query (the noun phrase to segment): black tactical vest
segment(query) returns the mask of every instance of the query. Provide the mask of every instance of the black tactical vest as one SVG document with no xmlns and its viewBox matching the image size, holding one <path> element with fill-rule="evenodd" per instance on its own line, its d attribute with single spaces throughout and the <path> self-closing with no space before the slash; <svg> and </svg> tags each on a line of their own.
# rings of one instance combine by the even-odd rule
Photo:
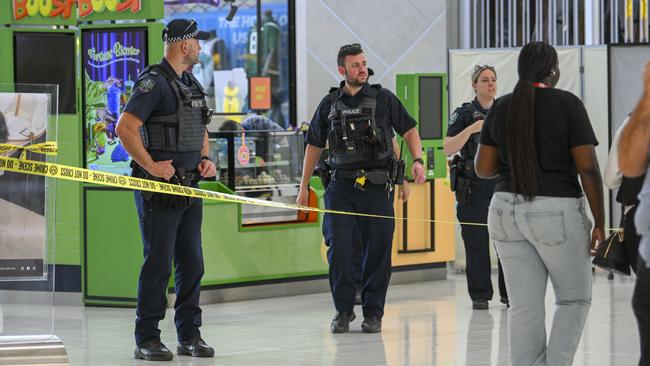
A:
<svg viewBox="0 0 650 366">
<path fill-rule="evenodd" d="M 203 145 L 206 129 L 205 125 L 209 123 L 211 114 L 205 100 L 205 95 L 199 83 L 192 74 L 188 73 L 192 81 L 192 85 L 188 87 L 158 64 L 147 67 L 140 76 L 141 79 L 146 73 L 160 73 L 167 79 L 175 93 L 178 104 L 177 111 L 172 114 L 152 116 L 144 122 L 145 129 L 147 133 L 147 150 L 156 151 L 185 152 L 200 151 Z"/>
<path fill-rule="evenodd" d="M 465 145 L 461 149 L 460 153 L 465 159 L 473 161 L 478 149 L 478 146 L 480 138 L 480 133 L 473 133 L 469 138 Z M 483 114 L 483 118 L 486 118 L 482 111 L 477 111 L 475 106 L 473 102 L 463 103 L 462 106 L 467 108 L 470 113 L 470 122 L 468 126 L 474 123 L 474 116 L 476 112 Z"/>
<path fill-rule="evenodd" d="M 345 168 L 351 165 L 365 165 L 372 166 L 381 161 L 385 161 L 393 155 L 391 136 L 391 131 L 378 127 L 375 119 L 377 86 L 372 86 L 369 90 L 371 96 L 366 96 L 358 106 L 351 108 L 340 100 L 338 88 L 333 88 L 330 92 L 331 108 L 328 116 L 330 127 L 328 138 L 329 148 L 329 163 L 334 168 Z"/>
</svg>

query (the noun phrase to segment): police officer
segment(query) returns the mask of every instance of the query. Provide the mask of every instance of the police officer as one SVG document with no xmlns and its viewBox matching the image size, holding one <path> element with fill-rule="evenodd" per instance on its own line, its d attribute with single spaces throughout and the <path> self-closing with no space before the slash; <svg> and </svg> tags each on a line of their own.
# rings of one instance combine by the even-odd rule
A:
<svg viewBox="0 0 650 366">
<path fill-rule="evenodd" d="M 457 201 L 457 217 L 460 222 L 487 223 L 488 208 L 497 180 L 486 180 L 476 177 L 473 164 L 478 145 L 481 128 L 485 117 L 493 103 L 496 93 L 496 71 L 492 65 L 476 65 L 472 74 L 472 85 L 476 95 L 472 101 L 463 105 L 455 110 L 450 119 L 444 149 L 445 154 L 450 155 L 460 152 L 452 161 L 450 172 L 452 188 L 455 192 Z M 486 226 L 460 225 L 466 253 L 466 274 L 469 293 L 474 309 L 488 309 L 488 300 L 492 299 L 493 293 L 489 247 L 489 236 Z M 499 289 L 502 303 L 509 304 L 501 265 L 498 261 Z"/>
<path fill-rule="evenodd" d="M 209 156 L 208 135 L 205 125 L 209 122 L 211 112 L 207 107 L 203 90 L 193 75 L 185 70 L 197 63 L 200 50 L 199 40 L 206 40 L 209 34 L 199 30 L 196 21 L 187 19 L 176 19 L 169 22 L 163 32 L 165 55 L 161 62 L 147 67 L 139 77 L 118 123 L 117 133 L 129 154 L 134 158 L 132 176 L 196 187 L 200 178 L 215 176 L 216 169 Z M 215 351 L 202 340 L 199 329 L 201 325 L 201 310 L 199 306 L 200 282 L 204 272 L 201 241 L 202 201 L 198 199 L 155 193 L 135 191 L 135 198 L 144 248 L 144 261 L 138 282 L 137 317 L 135 323 L 135 358 L 156 361 L 172 360 L 173 354 L 160 341 L 159 321 L 164 318 L 166 307 L 166 292 L 173 262 L 175 269 L 175 319 L 178 341 L 177 354 L 198 357 L 213 357 Z"/>
<path fill-rule="evenodd" d="M 413 120 L 394 94 L 378 85 L 367 84 L 368 74 L 365 55 L 359 43 L 340 47 L 337 58 L 338 71 L 345 79 L 338 88 L 334 88 L 321 101 L 310 125 L 306 140 L 307 144 L 303 167 L 303 174 L 297 204 L 308 205 L 309 180 L 325 145 L 329 143 L 329 164 L 332 169 L 332 177 L 325 194 L 324 201 L 327 209 L 393 216 L 392 163 L 394 157 L 392 139 L 394 130 L 403 137 L 414 158 L 412 173 L 417 184 L 425 180 L 421 157 L 422 151 L 421 142 Z M 362 324 L 362 331 L 368 333 L 380 332 L 386 294 L 391 272 L 391 250 L 394 227 L 394 220 L 333 214 L 324 214 L 323 236 L 328 245 L 329 281 L 336 312 L 330 328 L 333 333 L 343 333 L 349 331 L 349 323 L 355 319 L 354 308 L 355 288 L 354 254 L 360 238 L 362 247 L 362 304 L 364 320 Z"/>
</svg>

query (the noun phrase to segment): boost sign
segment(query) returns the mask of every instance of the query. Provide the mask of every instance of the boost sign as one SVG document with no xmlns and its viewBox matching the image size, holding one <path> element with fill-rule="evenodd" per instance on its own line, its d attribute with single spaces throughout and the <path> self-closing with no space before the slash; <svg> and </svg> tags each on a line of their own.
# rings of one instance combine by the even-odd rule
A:
<svg viewBox="0 0 650 366">
<path fill-rule="evenodd" d="M 95 12 L 116 12 L 118 13 L 128 11 L 135 13 L 139 12 L 141 8 L 141 0 L 13 0 L 13 16 L 14 20 L 18 20 L 28 17 L 39 16 L 49 18 L 61 17 L 67 19 L 72 15 L 73 6 L 78 3 L 78 17 L 85 17 Z"/>
</svg>

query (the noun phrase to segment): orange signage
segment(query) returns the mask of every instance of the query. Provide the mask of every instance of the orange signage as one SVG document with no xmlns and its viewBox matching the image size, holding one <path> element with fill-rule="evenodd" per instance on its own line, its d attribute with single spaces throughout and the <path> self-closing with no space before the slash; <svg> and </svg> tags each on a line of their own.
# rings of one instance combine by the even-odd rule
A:
<svg viewBox="0 0 650 366">
<path fill-rule="evenodd" d="M 266 110 L 271 109 L 271 77 L 250 77 L 250 93 L 250 110 Z"/>
<path fill-rule="evenodd" d="M 78 17 L 85 17 L 95 12 L 100 13 L 105 11 L 119 13 L 129 11 L 133 13 L 138 13 L 141 9 L 141 0 L 13 0 L 13 16 L 14 20 L 19 20 L 28 17 L 34 17 L 53 18 L 60 17 L 68 20 L 73 14 L 72 12 L 75 4 L 78 6 Z"/>
</svg>

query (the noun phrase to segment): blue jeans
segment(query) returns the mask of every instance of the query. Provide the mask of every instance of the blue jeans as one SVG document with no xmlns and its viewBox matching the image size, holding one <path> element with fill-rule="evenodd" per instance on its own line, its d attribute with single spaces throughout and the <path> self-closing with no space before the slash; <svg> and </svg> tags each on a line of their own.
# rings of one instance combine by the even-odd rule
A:
<svg viewBox="0 0 650 366">
<path fill-rule="evenodd" d="M 511 364 L 516 366 L 545 365 L 560 366 L 571 365 L 579 342 L 591 301 L 592 281 L 591 264 L 589 251 L 591 223 L 586 215 L 582 198 L 536 197 L 531 201 L 525 201 L 523 196 L 504 192 L 496 192 L 491 200 L 488 217 L 488 228 L 502 263 L 511 306 L 509 313 L 509 331 Z M 547 281 L 549 276 L 555 292 L 556 306 L 550 336 L 547 341 L 545 322 L 545 296 Z"/>
</svg>

